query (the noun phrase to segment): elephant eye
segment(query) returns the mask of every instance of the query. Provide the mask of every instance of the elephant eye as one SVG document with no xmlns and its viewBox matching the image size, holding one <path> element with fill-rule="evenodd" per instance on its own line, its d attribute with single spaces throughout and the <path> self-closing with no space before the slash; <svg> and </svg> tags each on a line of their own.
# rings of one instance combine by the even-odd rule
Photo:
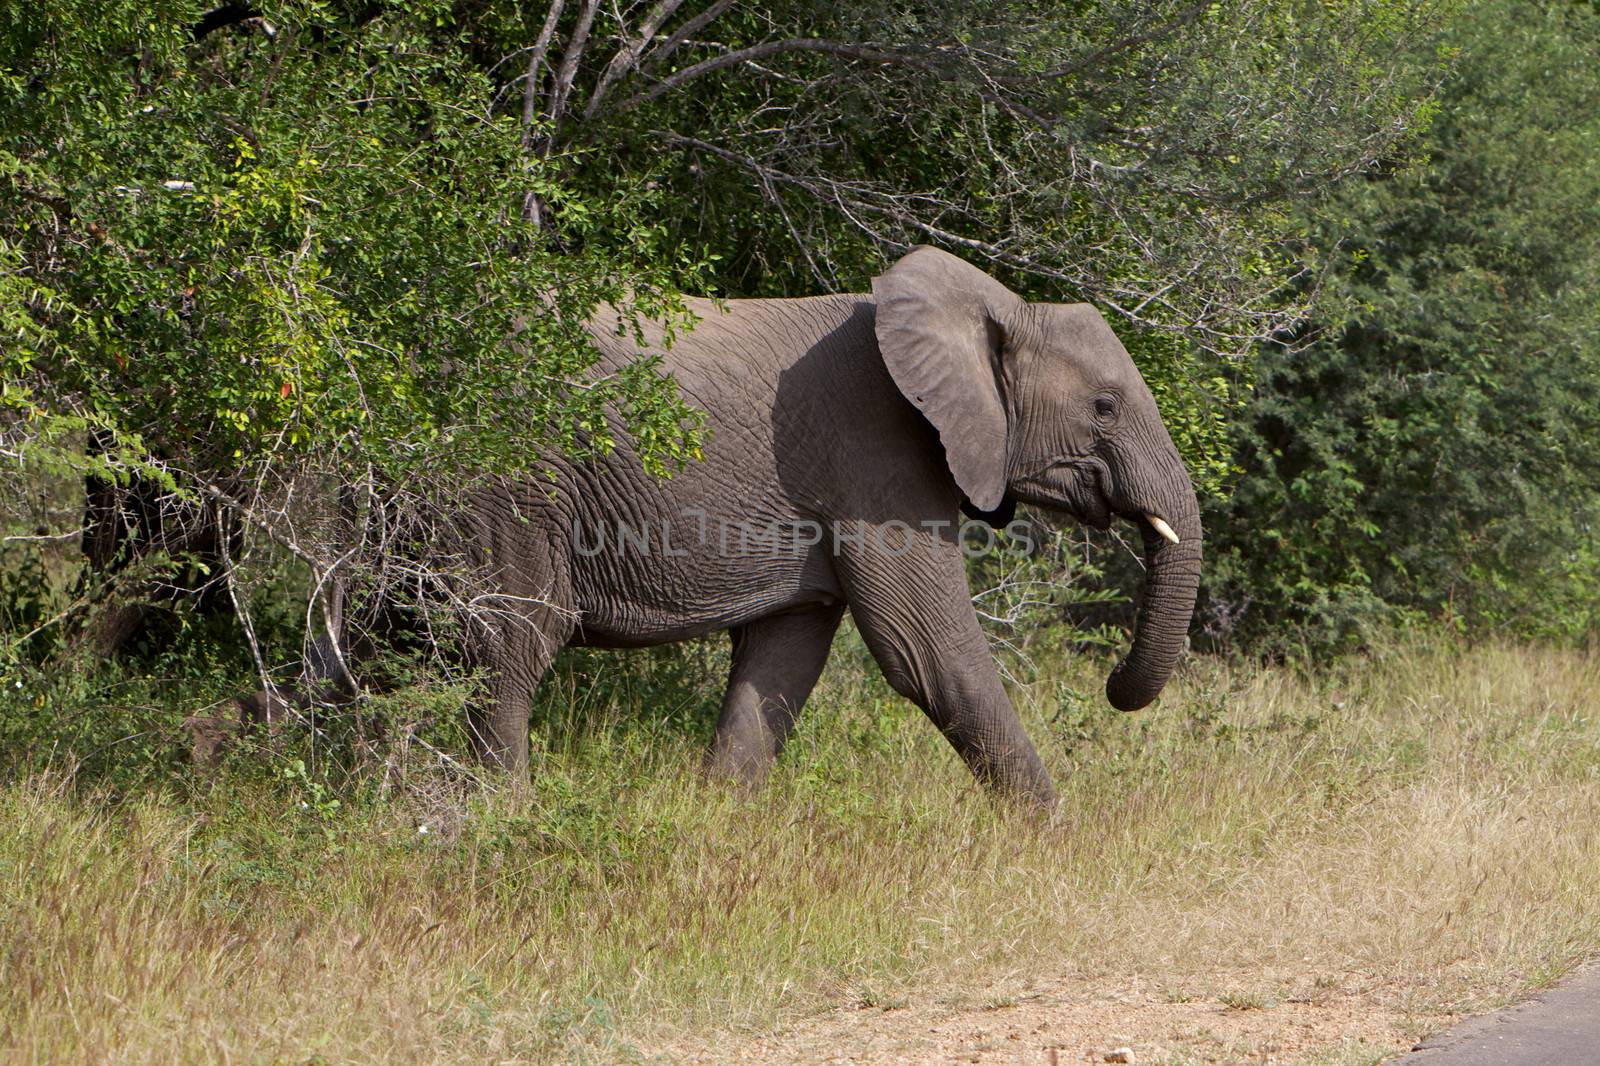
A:
<svg viewBox="0 0 1600 1066">
<path fill-rule="evenodd" d="M 1104 422 L 1111 419 L 1117 414 L 1117 405 L 1115 400 L 1108 396 L 1100 396 L 1095 399 L 1093 404 L 1096 417 Z"/>
</svg>

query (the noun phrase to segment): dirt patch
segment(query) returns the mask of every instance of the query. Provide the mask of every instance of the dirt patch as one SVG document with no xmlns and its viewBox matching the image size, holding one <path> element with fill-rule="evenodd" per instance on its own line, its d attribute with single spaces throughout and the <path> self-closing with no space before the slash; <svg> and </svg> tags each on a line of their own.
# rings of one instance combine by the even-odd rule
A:
<svg viewBox="0 0 1600 1066">
<path fill-rule="evenodd" d="M 729 1063 L 796 1064 L 892 1063 L 1065 1064 L 1131 1062 L 1138 1064 L 1371 1064 L 1410 1048 L 1419 1034 L 1449 1024 L 1450 1015 L 1419 1015 L 1402 1011 L 1379 989 L 1363 988 L 1358 981 L 1322 982 L 1278 996 L 1242 991 L 1190 996 L 1180 989 L 1160 991 L 1131 986 L 1118 989 L 1077 979 L 1062 979 L 1024 987 L 996 986 L 972 998 L 893 1001 L 842 1008 L 765 1035 L 707 1040 L 689 1037 L 653 1050 L 661 1060 L 692 1066 Z"/>
</svg>

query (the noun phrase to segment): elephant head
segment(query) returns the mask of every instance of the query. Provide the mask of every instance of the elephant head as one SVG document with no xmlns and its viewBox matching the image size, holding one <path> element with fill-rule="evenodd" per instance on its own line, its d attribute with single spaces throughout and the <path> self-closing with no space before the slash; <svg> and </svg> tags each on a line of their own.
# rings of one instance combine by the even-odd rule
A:
<svg viewBox="0 0 1600 1066">
<path fill-rule="evenodd" d="M 921 411 L 939 434 L 951 474 L 972 507 L 992 512 L 1010 500 L 1066 511 L 1084 523 L 1104 530 L 1114 515 L 1132 520 L 1142 529 L 1147 578 L 1132 649 L 1107 679 L 1107 699 L 1121 711 L 1142 708 L 1160 693 L 1183 649 L 1199 578 L 1203 536 L 1194 487 L 1158 412 L 1154 398 L 1124 347 L 1099 313 L 1087 304 L 1029 304 L 984 272 L 939 249 L 920 246 L 873 282 L 876 336 L 887 368 L 903 395 Z"/>
</svg>

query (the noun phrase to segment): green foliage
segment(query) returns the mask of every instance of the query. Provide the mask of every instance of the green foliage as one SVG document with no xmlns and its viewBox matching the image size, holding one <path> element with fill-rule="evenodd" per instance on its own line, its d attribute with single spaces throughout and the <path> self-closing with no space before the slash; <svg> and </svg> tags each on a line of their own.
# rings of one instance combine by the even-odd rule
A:
<svg viewBox="0 0 1600 1066">
<path fill-rule="evenodd" d="M 1303 350 L 1266 349 L 1258 357 L 1254 395 L 1232 431 L 1241 475 L 1233 493 L 1213 505 L 1208 626 L 1266 651 L 1356 646 L 1368 625 L 1395 617 L 1440 617 L 1464 627 L 1575 637 L 1597 624 L 1594 524 L 1600 507 L 1600 240 L 1600 112 L 1600 18 L 1589 6 L 1496 4 L 1476 5 L 1452 27 L 1448 40 L 1461 56 L 1428 136 L 1428 161 L 1351 185 L 1326 212 L 1305 220 L 1316 241 L 1330 252 L 1345 241 L 1353 265 L 1334 285 L 1345 312 L 1318 320 L 1302 336 Z"/>
<path fill-rule="evenodd" d="M 95 427 L 123 450 L 95 455 L 101 465 L 147 458 L 203 477 L 247 477 L 254 466 L 308 456 L 401 479 L 422 472 L 526 469 L 552 450 L 610 446 L 603 409 L 619 410 L 653 467 L 664 470 L 695 455 L 694 418 L 649 362 L 594 382 L 582 323 L 602 300 L 645 314 L 678 314 L 673 281 L 693 266 L 661 255 L 649 240 L 649 198 L 619 186 L 587 199 L 560 181 L 557 168 L 524 152 L 519 124 L 494 108 L 497 86 L 476 63 L 447 3 L 264 5 L 261 18 L 191 41 L 201 10 L 192 4 L 72 3 L 6 6 L 0 17 L 0 396 L 10 458 L 63 458 L 62 438 Z M 529 189 L 563 205 L 570 251 L 557 254 L 515 208 Z"/>
</svg>

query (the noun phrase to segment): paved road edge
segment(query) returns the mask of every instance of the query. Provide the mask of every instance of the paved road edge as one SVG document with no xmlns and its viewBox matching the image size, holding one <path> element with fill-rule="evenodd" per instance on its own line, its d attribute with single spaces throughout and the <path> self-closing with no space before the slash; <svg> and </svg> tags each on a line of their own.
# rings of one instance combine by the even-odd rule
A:
<svg viewBox="0 0 1600 1066">
<path fill-rule="evenodd" d="M 1450 1029 L 1428 1037 L 1407 1054 L 1386 1061 L 1388 1066 L 1577 1066 L 1600 1063 L 1600 964 L 1590 964 L 1528 999 L 1498 1011 L 1468 1018 Z"/>
</svg>

